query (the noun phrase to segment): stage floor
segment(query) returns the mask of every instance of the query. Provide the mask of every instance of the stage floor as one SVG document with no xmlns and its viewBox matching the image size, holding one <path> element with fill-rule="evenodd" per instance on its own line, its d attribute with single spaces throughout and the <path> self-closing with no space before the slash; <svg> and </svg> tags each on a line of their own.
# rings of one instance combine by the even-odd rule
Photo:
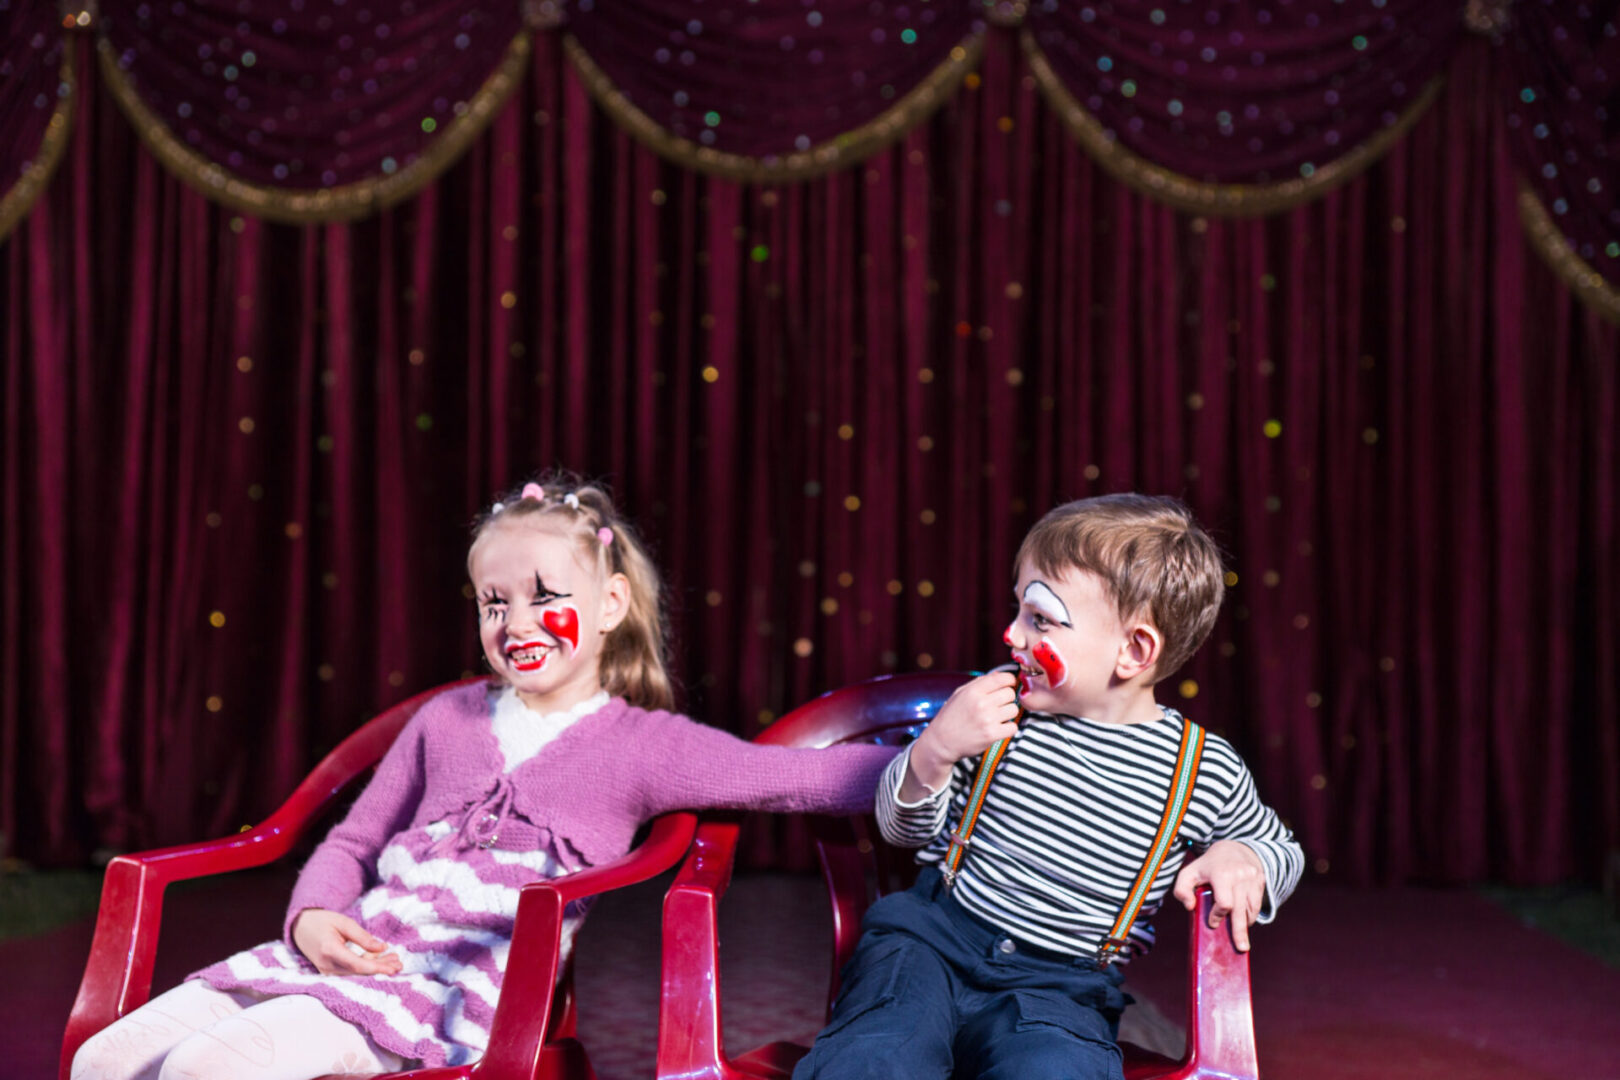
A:
<svg viewBox="0 0 1620 1080">
<path fill-rule="evenodd" d="M 1475 892 L 1419 889 L 1368 890 L 1306 885 L 1285 907 L 1276 924 L 1256 930 L 1252 967 L 1261 1074 L 1271 1080 L 1395 1080 L 1439 1077 L 1484 1080 L 1556 1080 L 1620 1076 L 1620 971 L 1526 925 Z M 775 1038 L 808 1038 L 820 1024 L 827 960 L 825 903 L 815 877 L 742 874 L 721 907 L 727 1045 L 741 1050 Z M 658 963 L 657 916 L 665 880 L 602 899 L 578 941 L 581 1032 L 602 1080 L 633 1080 L 650 1076 L 655 1034 Z M 0 944 L 0 1023 L 7 1052 L 0 1059 L 0 1080 L 44 1080 L 55 1075 L 57 1047 L 89 946 L 90 923 L 82 921 L 49 933 Z M 277 870 L 174 889 L 166 905 L 164 939 L 155 985 L 169 986 L 187 971 L 277 932 L 291 877 Z M 1178 911 L 1160 917 L 1161 947 L 1127 983 L 1148 1005 L 1126 1020 L 1138 1039 L 1177 1051 L 1184 1005 L 1184 916 Z"/>
</svg>

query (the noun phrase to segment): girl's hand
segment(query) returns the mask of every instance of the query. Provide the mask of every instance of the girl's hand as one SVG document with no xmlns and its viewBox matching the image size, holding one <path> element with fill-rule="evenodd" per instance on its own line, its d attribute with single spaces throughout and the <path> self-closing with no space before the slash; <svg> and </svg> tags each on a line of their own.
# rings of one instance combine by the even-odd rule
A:
<svg viewBox="0 0 1620 1080">
<path fill-rule="evenodd" d="M 1264 868 L 1258 855 L 1246 844 L 1229 840 L 1218 840 L 1200 856 L 1184 865 L 1177 875 L 1172 894 L 1191 912 L 1197 905 L 1196 888 L 1207 883 L 1212 887 L 1213 901 L 1209 924 L 1213 930 L 1230 915 L 1233 941 L 1238 951 L 1245 952 L 1249 949 L 1248 927 L 1257 919 L 1263 907 L 1266 883 Z"/>
<path fill-rule="evenodd" d="M 311 907 L 300 913 L 295 920 L 292 931 L 293 942 L 321 973 L 331 975 L 398 975 L 402 969 L 402 963 L 395 953 L 386 951 L 389 945 L 365 930 L 353 919 L 343 914 Z M 351 941 L 363 951 L 357 954 L 350 946 Z"/>
<path fill-rule="evenodd" d="M 914 802 L 944 787 L 949 781 L 951 769 L 957 761 L 980 754 L 999 740 L 1016 733 L 1019 713 L 1016 691 L 1017 671 L 999 671 L 980 676 L 957 688 L 911 748 L 910 765 L 899 796 L 905 802 Z"/>
</svg>

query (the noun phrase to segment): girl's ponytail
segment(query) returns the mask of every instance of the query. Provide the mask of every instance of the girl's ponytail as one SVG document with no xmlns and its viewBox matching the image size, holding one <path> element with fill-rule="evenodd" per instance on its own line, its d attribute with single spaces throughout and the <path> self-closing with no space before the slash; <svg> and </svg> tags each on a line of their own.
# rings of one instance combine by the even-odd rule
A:
<svg viewBox="0 0 1620 1080">
<path fill-rule="evenodd" d="M 612 524 L 611 567 L 626 576 L 630 585 L 631 604 L 627 615 L 606 637 L 601 658 L 601 681 L 610 694 L 623 697 L 627 702 L 644 708 L 673 709 L 674 690 L 667 670 L 667 631 L 662 600 L 662 586 L 659 573 L 631 528 L 623 523 Z"/>
</svg>

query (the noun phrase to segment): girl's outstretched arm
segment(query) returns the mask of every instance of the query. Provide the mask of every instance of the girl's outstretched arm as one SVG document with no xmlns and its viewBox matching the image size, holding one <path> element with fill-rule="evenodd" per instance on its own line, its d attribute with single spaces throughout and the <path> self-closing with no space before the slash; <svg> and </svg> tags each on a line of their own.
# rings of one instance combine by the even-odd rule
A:
<svg viewBox="0 0 1620 1080">
<path fill-rule="evenodd" d="M 645 818 L 676 809 L 726 808 L 840 814 L 870 812 L 879 776 L 897 752 L 896 747 L 858 744 L 806 749 L 755 744 L 677 714 L 647 713 L 638 732 L 637 758 L 657 766 L 642 769 L 641 789 Z"/>
</svg>

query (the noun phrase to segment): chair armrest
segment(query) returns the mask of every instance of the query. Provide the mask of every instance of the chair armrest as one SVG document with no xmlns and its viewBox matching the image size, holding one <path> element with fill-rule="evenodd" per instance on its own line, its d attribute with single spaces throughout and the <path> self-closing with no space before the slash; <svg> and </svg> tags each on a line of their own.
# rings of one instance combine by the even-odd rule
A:
<svg viewBox="0 0 1620 1080">
<path fill-rule="evenodd" d="M 64 1036 L 60 1076 L 66 1080 L 74 1053 L 90 1035 L 148 1001 L 161 921 L 163 890 L 173 882 L 265 865 L 285 855 L 298 837 L 360 775 L 382 758 L 414 710 L 443 688 L 412 697 L 348 736 L 316 766 L 274 813 L 262 823 L 235 836 L 121 856 L 108 863 L 89 960 Z"/>
<path fill-rule="evenodd" d="M 739 832 L 739 819 L 706 817 L 700 826 L 692 850 L 665 897 L 663 913 L 662 978 L 658 1035 L 657 1072 L 658 1077 L 721 1076 L 725 1070 L 722 1055 L 718 952 L 717 907 L 730 882 Z"/>
<path fill-rule="evenodd" d="M 89 959 L 64 1037 L 59 1076 L 67 1080 L 73 1055 L 89 1036 L 145 1002 L 149 997 L 165 887 L 172 882 L 265 865 L 287 854 L 295 840 L 354 780 L 381 759 L 420 705 L 449 688 L 477 681 L 470 679 L 423 692 L 395 705 L 348 736 L 325 757 L 271 816 L 260 824 L 232 837 L 120 856 L 108 865 Z"/>
<path fill-rule="evenodd" d="M 1231 936 L 1230 919 L 1213 930 L 1207 924 L 1214 903 L 1212 891 L 1206 886 L 1199 888 L 1196 909 L 1192 912 L 1189 939 L 1189 1008 L 1186 1057 L 1177 1077 L 1257 1078 L 1258 1068 L 1254 1034 L 1248 952 L 1238 952 Z"/>
<path fill-rule="evenodd" d="M 547 1036 L 560 962 L 562 923 L 567 903 L 648 880 L 674 865 L 691 844 L 696 824 L 696 814 L 683 810 L 658 817 L 645 841 L 620 859 L 556 879 L 533 882 L 522 887 L 507 966 L 491 1029 L 489 1048 L 470 1073 L 484 1080 L 528 1080 L 535 1075 Z"/>
<path fill-rule="evenodd" d="M 148 1001 L 160 929 L 164 888 L 172 882 L 267 865 L 286 854 L 305 825 L 344 787 L 341 783 L 327 792 L 311 787 L 319 772 L 304 783 L 266 822 L 232 837 L 115 857 L 106 868 L 94 935 L 83 978 L 64 1035 L 60 1074 L 66 1079 L 73 1055 L 88 1037 Z"/>
<path fill-rule="evenodd" d="M 735 861 L 741 821 L 740 815 L 710 814 L 699 824 L 691 850 L 666 896 L 665 907 L 667 913 L 669 906 L 669 895 L 686 894 L 712 895 L 717 900 L 724 895 L 729 885 Z"/>
</svg>

